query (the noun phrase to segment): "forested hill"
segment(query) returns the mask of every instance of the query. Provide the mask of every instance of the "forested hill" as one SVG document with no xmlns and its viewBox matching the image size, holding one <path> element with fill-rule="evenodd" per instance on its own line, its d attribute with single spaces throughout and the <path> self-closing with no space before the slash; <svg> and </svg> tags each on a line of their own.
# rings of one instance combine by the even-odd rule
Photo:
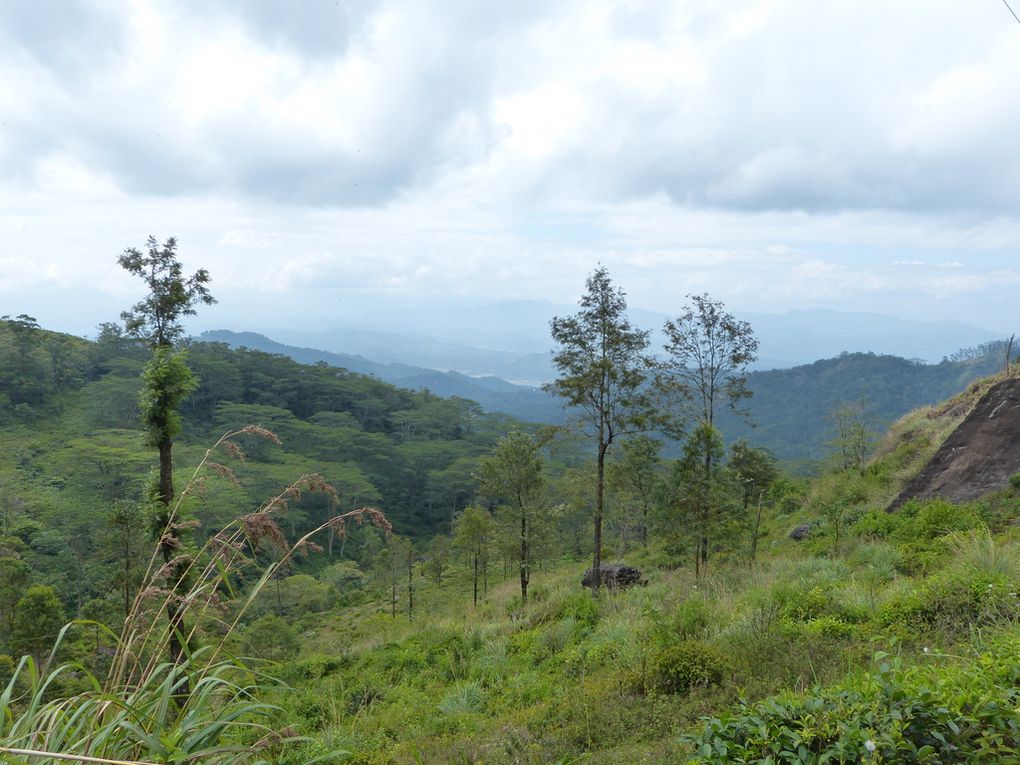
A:
<svg viewBox="0 0 1020 765">
<path fill-rule="evenodd" d="M 748 386 L 754 395 L 746 407 L 751 417 L 739 417 L 728 411 L 720 420 L 720 427 L 727 439 L 745 438 L 755 445 L 767 447 L 779 458 L 791 462 L 822 459 L 830 450 L 829 444 L 835 433 L 834 413 L 842 407 L 849 407 L 859 413 L 866 428 L 875 434 L 881 433 L 895 420 L 917 407 L 935 404 L 965 389 L 973 382 L 1002 368 L 1005 343 L 990 343 L 975 349 L 963 351 L 937 364 L 928 364 L 893 356 L 864 353 L 852 353 L 789 369 L 752 372 L 748 377 Z"/>
<path fill-rule="evenodd" d="M 256 422 L 279 435 L 283 446 L 252 437 L 242 442 L 248 462 L 236 466 L 243 489 L 211 484 L 195 511 L 213 529 L 217 520 L 252 510 L 303 473 L 318 472 L 339 489 L 341 509 L 370 505 L 381 507 L 402 535 L 420 536 L 446 530 L 453 515 L 475 495 L 475 463 L 514 423 L 504 415 L 483 413 L 475 402 L 402 389 L 371 377 L 323 365 L 305 366 L 285 357 L 211 343 L 193 343 L 188 349 L 188 363 L 200 379 L 198 390 L 183 405 L 184 432 L 174 451 L 178 486 L 186 482 L 205 450 L 223 432 Z M 0 322 L 0 535 L 22 539 L 35 555 L 57 556 L 48 564 L 37 567 L 69 578 L 59 589 L 80 588 L 87 595 L 90 575 L 108 581 L 110 574 L 101 565 L 85 567 L 87 556 L 115 556 L 116 524 L 110 520 L 120 508 L 137 505 L 156 462 L 155 452 L 144 445 L 138 410 L 141 369 L 150 352 L 107 327 L 97 342 L 46 331 L 27 319 Z M 285 521 L 292 533 L 324 521 L 330 509 L 322 496 L 307 495 L 294 503 Z"/>
<path fill-rule="evenodd" d="M 749 418 L 725 413 L 719 424 L 728 443 L 743 437 L 754 445 L 767 448 L 783 460 L 796 463 L 823 459 L 835 432 L 831 415 L 846 404 L 858 409 L 867 428 L 877 433 L 911 409 L 940 401 L 966 388 L 970 383 L 1001 368 L 1003 348 L 993 342 L 932 365 L 895 356 L 866 353 L 850 353 L 792 368 L 750 372 L 747 386 L 754 394 L 746 406 Z M 259 334 L 219 331 L 203 334 L 203 338 L 220 340 L 236 347 L 248 347 L 283 354 L 303 363 L 324 362 L 372 375 L 404 387 L 429 390 L 441 395 L 457 395 L 477 401 L 486 411 L 501 412 L 526 421 L 563 423 L 567 415 L 559 400 L 538 389 L 513 385 L 497 378 L 474 378 L 455 372 L 444 372 L 397 364 L 380 364 L 367 359 L 277 343 Z"/>
<path fill-rule="evenodd" d="M 283 344 L 258 333 L 216 330 L 203 333 L 197 340 L 209 342 L 222 342 L 233 348 L 248 348 L 287 356 L 299 362 L 308 364 L 325 363 L 375 377 L 400 387 L 417 390 L 427 389 L 439 396 L 456 396 L 470 399 L 480 404 L 485 411 L 501 412 L 526 421 L 552 423 L 563 422 L 565 415 L 560 401 L 534 387 L 515 384 L 494 376 L 475 377 L 456 371 L 446 371 L 399 363 L 380 363 L 358 355 L 335 353 L 317 349 Z"/>
</svg>

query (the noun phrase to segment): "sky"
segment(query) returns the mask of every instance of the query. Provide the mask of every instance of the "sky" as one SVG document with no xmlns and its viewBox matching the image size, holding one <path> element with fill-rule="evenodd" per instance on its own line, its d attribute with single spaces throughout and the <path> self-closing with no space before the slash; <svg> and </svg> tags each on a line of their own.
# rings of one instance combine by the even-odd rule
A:
<svg viewBox="0 0 1020 765">
<path fill-rule="evenodd" d="M 1008 335 L 1020 322 L 1020 26 L 1002 0 L 735 0 L 726 4 L 681 0 L 339 0 L 120 0 L 0 0 L 0 314 L 30 313 L 46 327 L 87 334 L 141 297 L 142 289 L 115 261 L 125 248 L 176 235 L 186 269 L 207 268 L 219 304 L 202 310 L 195 327 L 331 326 L 340 310 L 400 303 L 425 306 L 456 298 L 575 302 L 591 269 L 603 264 L 634 306 L 671 314 L 689 293 L 709 292 L 736 311 L 778 313 L 794 309 L 825 308 L 936 320 L 955 318 Z"/>
</svg>

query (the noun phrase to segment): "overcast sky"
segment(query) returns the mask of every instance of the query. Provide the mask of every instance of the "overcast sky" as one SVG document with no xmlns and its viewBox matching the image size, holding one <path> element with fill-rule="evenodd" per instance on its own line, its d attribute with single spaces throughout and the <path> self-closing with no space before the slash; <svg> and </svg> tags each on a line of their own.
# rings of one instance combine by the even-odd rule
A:
<svg viewBox="0 0 1020 765">
<path fill-rule="evenodd" d="M 636 306 L 671 313 L 689 292 L 708 291 L 737 311 L 775 312 L 820 307 L 936 319 L 957 317 L 1002 333 L 1020 325 L 1020 26 L 1000 0 L 737 0 L 728 3 L 638 0 L 449 0 L 219 0 L 138 1 L 0 0 L 0 313 L 30 313 L 49 327 L 87 333 L 140 297 L 140 287 L 115 264 L 123 248 L 176 234 L 185 266 L 209 268 L 220 305 L 203 311 L 202 326 L 329 325 L 337 301 L 449 295 L 576 301 L 587 273 L 601 261 Z"/>
</svg>

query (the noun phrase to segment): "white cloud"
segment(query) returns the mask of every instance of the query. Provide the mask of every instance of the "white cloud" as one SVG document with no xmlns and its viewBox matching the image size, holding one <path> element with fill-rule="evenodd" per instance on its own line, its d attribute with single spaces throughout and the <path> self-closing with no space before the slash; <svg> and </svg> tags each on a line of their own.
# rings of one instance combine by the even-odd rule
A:
<svg viewBox="0 0 1020 765">
<path fill-rule="evenodd" d="M 186 263 L 206 265 L 224 294 L 295 294 L 295 313 L 303 312 L 308 291 L 350 288 L 570 299 L 595 263 L 606 263 L 636 301 L 664 309 L 688 292 L 707 290 L 750 311 L 817 306 L 895 310 L 916 300 L 927 312 L 987 311 L 1004 318 L 1020 236 L 1020 160 L 1010 152 L 1020 120 L 1020 99 L 1011 74 L 1020 68 L 1020 29 L 994 5 L 897 2 L 746 0 L 723 9 L 690 0 L 620 0 L 479 4 L 418 0 L 311 4 L 299 14 L 271 1 L 67 3 L 64 15 L 41 13 L 39 4 L 0 0 L 7 21 L 0 41 L 0 227 L 5 233 L 0 299 L 22 290 L 79 283 L 120 299 L 138 290 L 115 265 L 116 253 L 148 236 L 179 235 Z"/>
</svg>

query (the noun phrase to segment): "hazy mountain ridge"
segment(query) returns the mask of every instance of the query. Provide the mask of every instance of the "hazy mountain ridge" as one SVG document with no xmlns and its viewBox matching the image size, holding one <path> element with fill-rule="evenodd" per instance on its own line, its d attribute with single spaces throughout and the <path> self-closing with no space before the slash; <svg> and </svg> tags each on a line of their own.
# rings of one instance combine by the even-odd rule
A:
<svg viewBox="0 0 1020 765">
<path fill-rule="evenodd" d="M 787 369 L 759 370 L 749 373 L 748 386 L 755 394 L 747 404 L 748 418 L 725 411 L 718 422 L 728 443 L 740 438 L 773 451 L 779 458 L 793 462 L 823 459 L 832 435 L 829 414 L 845 403 L 862 403 L 869 427 L 877 432 L 911 409 L 937 402 L 964 389 L 970 382 L 995 371 L 1002 363 L 995 345 L 987 353 L 960 360 L 928 364 L 895 356 L 870 353 L 848 353 Z M 457 396 L 477 401 L 486 411 L 504 413 L 523 420 L 563 424 L 568 417 L 559 400 L 534 387 L 516 385 L 495 377 L 474 378 L 457 372 L 445 372 L 400 364 L 379 364 L 361 357 L 285 345 L 255 333 L 205 332 L 199 339 L 289 356 L 304 363 L 327 363 L 374 376 L 403 388 L 428 389 L 439 396 Z"/>
<path fill-rule="evenodd" d="M 576 307 L 541 301 L 488 301 L 453 297 L 427 301 L 421 299 L 409 305 L 378 295 L 370 301 L 356 302 L 330 314 L 331 327 L 318 330 L 261 327 L 256 330 L 283 343 L 337 353 L 357 355 L 378 363 L 400 363 L 432 369 L 460 371 L 471 376 L 491 375 L 534 387 L 556 375 L 550 359 L 549 319 L 576 313 Z M 975 346 L 1005 336 L 960 321 L 925 321 L 868 313 L 850 313 L 821 309 L 772 314 L 737 312 L 737 317 L 750 323 L 761 344 L 756 369 L 788 368 L 836 356 L 843 352 L 868 352 L 936 363 L 958 349 Z M 657 353 L 662 347 L 661 326 L 676 315 L 636 308 L 629 313 L 634 325 L 652 331 L 651 348 Z"/>
</svg>

